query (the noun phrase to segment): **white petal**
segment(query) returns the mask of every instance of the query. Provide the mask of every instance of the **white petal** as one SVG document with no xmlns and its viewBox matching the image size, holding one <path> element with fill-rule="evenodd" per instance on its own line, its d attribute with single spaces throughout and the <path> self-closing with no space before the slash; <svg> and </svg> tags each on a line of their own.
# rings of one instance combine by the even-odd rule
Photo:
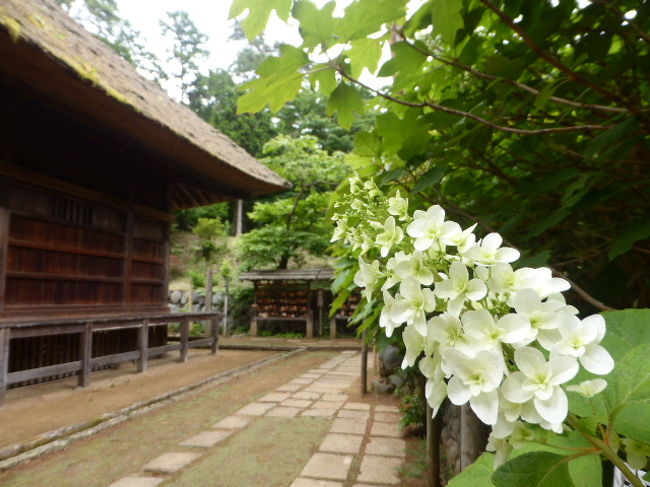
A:
<svg viewBox="0 0 650 487">
<path fill-rule="evenodd" d="M 468 299 L 475 301 L 482 299 L 487 293 L 487 285 L 481 280 L 476 278 L 469 281 L 467 288 L 465 293 Z"/>
<path fill-rule="evenodd" d="M 408 225 L 406 230 L 408 235 L 414 238 L 419 238 L 424 236 L 427 232 L 427 226 L 428 228 L 427 222 L 425 218 L 416 218 L 414 221 Z"/>
<path fill-rule="evenodd" d="M 565 356 L 559 356 L 549 360 L 548 365 L 552 372 L 552 378 L 550 379 L 550 383 L 555 386 L 569 381 L 578 373 L 579 369 L 578 364 L 574 358 Z"/>
<path fill-rule="evenodd" d="M 463 264 L 459 262 L 453 262 L 449 269 L 449 275 L 452 280 L 456 281 L 467 282 L 469 278 L 467 267 Z"/>
<path fill-rule="evenodd" d="M 497 327 L 505 330 L 501 337 L 501 341 L 505 343 L 515 343 L 523 341 L 529 335 L 531 328 L 530 323 L 526 317 L 516 314 L 508 314 L 501 318 L 497 323 Z"/>
<path fill-rule="evenodd" d="M 480 394 L 470 399 L 470 407 L 482 422 L 489 425 L 493 425 L 497 422 L 499 401 L 498 400 L 498 394 L 496 390 L 489 392 Z"/>
<path fill-rule="evenodd" d="M 517 366 L 524 375 L 528 377 L 533 377 L 539 373 L 539 371 L 544 369 L 546 361 L 542 353 L 538 350 L 531 347 L 523 347 L 516 350 L 514 356 Z"/>
<path fill-rule="evenodd" d="M 525 377 L 521 372 L 513 372 L 505 379 L 500 389 L 505 399 L 511 402 L 519 404 L 524 403 L 530 399 L 534 394 L 530 391 L 523 390 L 521 386 Z"/>
<path fill-rule="evenodd" d="M 504 247 L 497 250 L 495 257 L 495 261 L 508 263 L 513 262 L 519 259 L 520 255 L 519 251 L 515 249 L 507 247 Z"/>
<path fill-rule="evenodd" d="M 541 308 L 539 295 L 533 290 L 528 288 L 517 291 L 514 302 L 514 306 L 517 312 L 528 316 Z"/>
<path fill-rule="evenodd" d="M 465 404 L 469 400 L 471 395 L 468 387 L 466 387 L 458 377 L 454 376 L 449 380 L 447 388 L 447 393 L 450 400 L 453 404 L 457 405 L 461 405 Z"/>
<path fill-rule="evenodd" d="M 503 241 L 502 237 L 498 233 L 494 232 L 484 237 L 481 243 L 481 246 L 491 250 L 496 251 L 501 245 Z"/>
<path fill-rule="evenodd" d="M 555 387 L 552 396 L 547 400 L 534 399 L 534 404 L 536 410 L 542 418 L 550 423 L 560 423 L 564 421 L 568 412 L 568 402 L 565 392 L 559 387 Z"/>
<path fill-rule="evenodd" d="M 454 282 L 450 279 L 435 283 L 435 294 L 439 297 L 444 299 L 448 299 L 453 298 L 457 296 L 457 292 L 454 288 Z"/>
<path fill-rule="evenodd" d="M 421 238 L 416 238 L 416 239 L 413 243 L 414 248 L 419 251 L 423 251 L 427 250 L 431 247 L 433 243 L 433 239 L 424 237 L 419 237 Z"/>
<path fill-rule="evenodd" d="M 584 368 L 588 371 L 598 375 L 604 375 L 609 373 L 614 367 L 614 360 L 606 349 L 599 345 L 590 344 L 586 346 L 586 353 L 579 359 Z"/>
<path fill-rule="evenodd" d="M 606 324 L 604 318 L 600 314 L 596 314 L 587 317 L 581 321 L 584 327 L 595 331 L 596 335 L 596 343 L 600 342 L 604 336 L 606 332 Z"/>
</svg>

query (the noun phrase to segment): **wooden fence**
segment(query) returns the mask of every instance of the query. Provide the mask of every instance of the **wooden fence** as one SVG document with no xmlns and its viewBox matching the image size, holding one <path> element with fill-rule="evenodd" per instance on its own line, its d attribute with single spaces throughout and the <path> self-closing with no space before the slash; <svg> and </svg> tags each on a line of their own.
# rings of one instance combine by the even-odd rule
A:
<svg viewBox="0 0 650 487">
<path fill-rule="evenodd" d="M 199 313 L 174 313 L 150 315 L 125 316 L 106 318 L 80 318 L 60 320 L 21 322 L 0 324 L 0 405 L 9 385 L 22 382 L 65 374 L 77 374 L 79 387 L 87 387 L 90 382 L 91 370 L 128 361 L 137 361 L 137 372 L 146 371 L 149 357 L 176 350 L 180 350 L 180 360 L 184 362 L 188 357 L 188 350 L 192 347 L 210 346 L 214 355 L 218 349 L 218 326 L 222 317 L 221 313 L 211 312 Z M 79 343 L 77 360 L 47 366 L 9 372 L 10 340 L 16 338 L 40 337 L 64 334 L 77 334 Z M 137 350 L 93 357 L 93 332 L 130 329 L 137 329 Z M 172 324 L 179 323 L 181 335 L 178 343 L 149 347 L 148 340 L 150 327 Z M 189 338 L 190 324 L 194 321 L 209 321 L 211 333 L 208 338 L 193 340 Z"/>
</svg>

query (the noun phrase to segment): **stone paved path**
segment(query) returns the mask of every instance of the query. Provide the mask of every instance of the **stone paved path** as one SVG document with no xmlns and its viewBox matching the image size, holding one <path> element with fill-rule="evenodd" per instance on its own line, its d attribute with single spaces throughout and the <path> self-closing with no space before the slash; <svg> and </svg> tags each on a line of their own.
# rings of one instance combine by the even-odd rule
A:
<svg viewBox="0 0 650 487">
<path fill-rule="evenodd" d="M 235 435 L 262 416 L 294 418 L 304 416 L 320 417 L 332 420 L 330 431 L 290 487 L 369 487 L 401 484 L 396 470 L 402 465 L 405 454 L 405 444 L 398 427 L 399 415 L 394 407 L 347 401 L 351 384 L 360 376 L 360 353 L 345 351 L 260 398 L 214 424 L 206 426 L 206 430 L 190 437 L 180 443 L 178 448 L 151 459 L 141 470 L 112 483 L 109 487 L 143 487 L 164 486 L 170 475 L 191 469 L 193 462 L 214 451 L 222 441 Z"/>
</svg>

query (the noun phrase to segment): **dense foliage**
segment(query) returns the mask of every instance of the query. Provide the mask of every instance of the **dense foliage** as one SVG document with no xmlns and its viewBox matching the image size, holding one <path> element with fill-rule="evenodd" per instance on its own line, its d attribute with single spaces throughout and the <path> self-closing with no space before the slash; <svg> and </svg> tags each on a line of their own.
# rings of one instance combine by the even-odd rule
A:
<svg viewBox="0 0 650 487">
<path fill-rule="evenodd" d="M 251 8 L 242 25 L 251 38 L 263 30 L 272 9 L 283 19 L 291 17 L 299 22 L 303 45 L 281 47 L 281 56 L 267 59 L 258 70 L 259 78 L 247 83 L 248 92 L 239 100 L 239 111 L 278 110 L 297 95 L 305 78 L 328 99 L 328 112 L 336 114 L 341 125 L 349 128 L 357 116 L 379 106 L 379 113 L 374 129 L 357 135 L 355 165 L 361 177 L 373 176 L 383 189 L 408 193 L 412 206 L 423 208 L 436 201 L 461 219 L 475 219 L 485 231 L 497 230 L 522 251 L 526 263 L 550 265 L 559 275 L 570 278 L 578 295 L 597 308 L 649 305 L 650 299 L 647 270 L 650 263 L 648 197 L 649 55 L 650 2 L 637 0 L 578 2 L 574 0 L 535 1 L 429 0 L 407 14 L 405 0 L 358 0 L 347 6 L 343 17 L 333 16 L 333 1 L 319 9 L 309 0 L 279 0 L 262 4 L 245 0 L 234 0 L 231 14 L 237 16 Z M 386 89 L 373 90 L 358 79 L 364 70 L 386 78 Z M 392 57 L 379 66 L 383 48 L 390 43 Z M 361 97 L 360 89 L 375 91 L 376 99 L 368 102 Z"/>
</svg>

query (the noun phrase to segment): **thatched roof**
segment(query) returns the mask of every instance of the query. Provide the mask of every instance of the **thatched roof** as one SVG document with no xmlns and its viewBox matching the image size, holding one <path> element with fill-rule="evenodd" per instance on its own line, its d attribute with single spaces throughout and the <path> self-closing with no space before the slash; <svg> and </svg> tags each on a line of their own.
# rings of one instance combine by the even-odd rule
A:
<svg viewBox="0 0 650 487">
<path fill-rule="evenodd" d="M 240 280 L 248 280 L 252 281 L 265 280 L 309 281 L 318 280 L 332 280 L 334 276 L 333 268 L 326 267 L 322 268 L 302 269 L 268 270 L 253 270 L 240 274 Z"/>
<path fill-rule="evenodd" d="M 53 2 L 42 0 L 3 0 L 0 4 L 0 77 L 26 86 L 48 100 L 54 100 L 57 105 L 93 119 L 109 130 L 120 134 L 177 164 L 179 168 L 191 172 L 197 180 L 213 181 L 221 190 L 222 195 L 230 198 L 251 196 L 283 190 L 290 186 L 285 180 L 259 162 L 226 136 L 203 121 L 188 108 L 174 101 L 156 84 L 145 79 L 127 62 L 71 18 Z"/>
</svg>

